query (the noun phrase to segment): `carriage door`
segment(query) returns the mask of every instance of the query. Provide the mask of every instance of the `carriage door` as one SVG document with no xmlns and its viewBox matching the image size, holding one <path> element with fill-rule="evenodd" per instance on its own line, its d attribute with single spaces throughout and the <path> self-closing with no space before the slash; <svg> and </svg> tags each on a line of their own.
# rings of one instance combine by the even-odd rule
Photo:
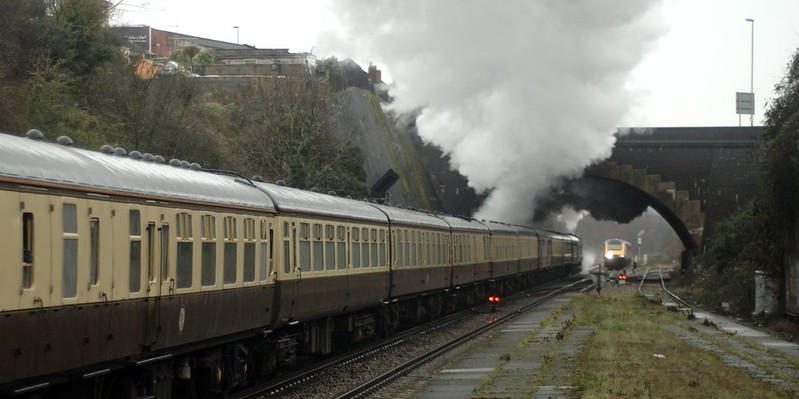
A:
<svg viewBox="0 0 799 399">
<path fill-rule="evenodd" d="M 21 268 L 21 277 L 19 281 L 19 306 L 25 308 L 50 306 L 52 290 L 48 288 L 52 285 L 51 274 L 51 248 L 53 239 L 62 239 L 63 233 L 57 228 L 51 227 L 51 206 L 47 196 L 22 193 L 19 196 L 19 219 L 15 226 L 21 237 L 21 250 L 8 260 L 15 267 Z M 10 202 L 14 194 L 9 193 L 8 197 L 3 196 L 1 200 Z"/>
<path fill-rule="evenodd" d="M 169 224 L 156 222 L 152 218 L 147 222 L 146 233 L 146 246 L 147 300 L 147 311 L 146 342 L 148 346 L 158 343 L 159 338 L 158 334 L 161 302 L 161 296 L 167 294 L 170 288 L 170 282 L 168 264 L 168 254 Z"/>
</svg>

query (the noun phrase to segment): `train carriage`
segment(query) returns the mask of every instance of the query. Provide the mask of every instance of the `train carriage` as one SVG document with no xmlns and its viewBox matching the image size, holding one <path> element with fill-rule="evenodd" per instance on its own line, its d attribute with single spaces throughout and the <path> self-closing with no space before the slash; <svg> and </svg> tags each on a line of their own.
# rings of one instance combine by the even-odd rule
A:
<svg viewBox="0 0 799 399">
<path fill-rule="evenodd" d="M 448 239 L 453 242 L 452 279 L 452 285 L 456 288 L 491 279 L 490 237 L 488 227 L 479 221 L 448 216 L 438 216 L 450 226 L 451 233 Z"/>
<path fill-rule="evenodd" d="M 399 208 L 382 205 L 374 206 L 385 214 L 391 226 L 390 234 L 392 246 L 391 260 L 392 264 L 390 297 L 394 299 L 409 295 L 446 289 L 451 286 L 451 262 L 452 254 L 446 245 L 449 241 L 450 229 L 448 224 L 442 219 L 430 214 Z"/>
<path fill-rule="evenodd" d="M 569 265 L 575 263 L 577 260 L 575 256 L 574 240 L 574 236 L 556 233 L 551 233 L 550 237 L 552 240 L 551 267 L 557 267 Z"/>
<path fill-rule="evenodd" d="M 0 394 L 29 394 L 44 398 L 60 397 L 62 386 L 75 396 L 135 398 L 142 397 L 212 397 L 250 384 L 257 378 L 274 374 L 303 355 L 325 354 L 394 330 L 404 320 L 415 321 L 436 317 L 458 306 L 471 305 L 494 289 L 510 292 L 568 272 L 580 258 L 579 238 L 494 222 L 481 222 L 352 200 L 248 179 L 228 172 L 202 170 L 199 165 L 106 146 L 101 153 L 74 148 L 66 137 L 56 143 L 43 142 L 41 133 L 32 130 L 26 138 L 0 134 L 0 222 L 7 227 L 0 244 L 3 278 L 0 285 Z"/>
<path fill-rule="evenodd" d="M 538 240 L 538 234 L 534 229 L 522 226 L 517 226 L 519 234 L 518 238 L 519 242 L 519 248 L 518 253 L 520 265 L 519 268 L 519 273 L 523 275 L 531 275 L 538 271 L 540 263 Z"/>
<path fill-rule="evenodd" d="M 520 272 L 520 234 L 526 234 L 528 230 L 517 226 L 496 222 L 484 222 L 489 229 L 490 233 L 490 246 L 492 265 L 492 279 L 503 279 L 515 276 Z"/>
<path fill-rule="evenodd" d="M 26 378 L 82 367 L 84 375 L 101 375 L 121 366 L 111 361 L 125 357 L 138 362 L 148 362 L 148 356 L 172 356 L 159 350 L 230 335 L 269 324 L 263 309 L 245 306 L 255 301 L 270 307 L 269 285 L 255 278 L 254 263 L 243 263 L 242 246 L 235 247 L 236 261 L 223 260 L 221 249 L 211 263 L 213 270 L 204 269 L 199 260 L 204 256 L 199 243 L 201 215 L 216 215 L 220 221 L 225 219 L 269 221 L 276 215 L 268 199 L 245 182 L 233 177 L 204 173 L 185 167 L 162 165 L 159 157 L 119 151 L 92 152 L 57 144 L 37 142 L 41 136 L 33 132 L 26 138 L 3 135 L 0 145 L 0 222 L 9 228 L 0 243 L 4 277 L 0 282 L 0 331 L 4 332 L 0 345 L 0 385 L 13 381 L 23 386 Z M 199 284 L 206 270 L 218 277 L 212 284 Z M 233 274 L 237 280 L 223 285 L 221 275 Z M 255 251 L 254 257 L 266 258 L 266 253 Z"/>
<path fill-rule="evenodd" d="M 275 310 L 274 325 L 279 326 L 288 322 L 313 320 L 331 314 L 352 312 L 377 306 L 389 296 L 388 250 L 387 246 L 388 224 L 385 214 L 369 203 L 267 183 L 256 183 L 259 189 L 268 194 L 280 212 L 275 222 L 279 227 L 277 239 L 281 250 L 276 261 L 279 266 L 275 271 L 279 305 Z"/>
</svg>

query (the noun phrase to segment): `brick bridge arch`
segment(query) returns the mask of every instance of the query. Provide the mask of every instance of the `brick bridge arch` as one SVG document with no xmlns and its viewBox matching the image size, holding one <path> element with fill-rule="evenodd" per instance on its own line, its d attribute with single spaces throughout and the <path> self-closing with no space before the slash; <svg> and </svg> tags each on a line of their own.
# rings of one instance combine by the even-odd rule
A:
<svg viewBox="0 0 799 399">
<path fill-rule="evenodd" d="M 582 179 L 606 186 L 615 184 L 619 191 L 604 200 L 611 201 L 626 196 L 633 198 L 632 203 L 637 206 L 651 206 L 670 224 L 684 245 L 683 262 L 689 261 L 688 255 L 702 253 L 709 238 L 713 235 L 714 225 L 732 214 L 747 202 L 755 193 L 759 176 L 759 156 L 758 147 L 763 131 L 762 127 L 699 127 L 628 129 L 620 130 L 611 157 L 587 168 Z"/>
<path fill-rule="evenodd" d="M 705 222 L 705 215 L 701 208 L 701 201 L 697 199 L 691 199 L 689 191 L 678 189 L 675 181 L 664 181 L 660 175 L 650 174 L 644 168 L 634 168 L 630 165 L 620 165 L 612 161 L 604 161 L 588 168 L 582 179 L 594 180 L 597 184 L 609 186 L 608 190 L 628 191 L 638 191 L 634 195 L 642 201 L 644 205 L 652 208 L 662 216 L 675 232 L 681 241 L 685 249 L 683 259 L 687 255 L 695 254 L 702 242 Z"/>
</svg>

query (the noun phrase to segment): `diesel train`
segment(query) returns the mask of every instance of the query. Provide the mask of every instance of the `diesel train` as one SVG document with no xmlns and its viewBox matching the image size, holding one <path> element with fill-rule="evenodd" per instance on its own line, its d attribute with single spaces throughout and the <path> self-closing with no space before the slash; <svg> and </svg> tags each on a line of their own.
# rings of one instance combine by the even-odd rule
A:
<svg viewBox="0 0 799 399">
<path fill-rule="evenodd" d="M 274 375 L 302 358 L 333 353 L 390 332 L 410 322 L 434 318 L 451 310 L 480 303 L 490 295 L 502 295 L 576 271 L 582 259 L 579 237 L 508 224 L 438 215 L 272 184 L 226 172 L 204 170 L 196 164 L 104 145 L 99 152 L 75 148 L 68 136 L 49 143 L 34 129 L 24 137 L 0 133 L 0 208 L 2 275 L 0 282 L 0 396 L 40 398 L 193 398 L 216 397 Z"/>
<path fill-rule="evenodd" d="M 628 268 L 630 266 L 632 259 L 632 247 L 629 242 L 619 238 L 611 238 L 604 241 L 604 266 L 610 270 L 620 270 Z"/>
</svg>

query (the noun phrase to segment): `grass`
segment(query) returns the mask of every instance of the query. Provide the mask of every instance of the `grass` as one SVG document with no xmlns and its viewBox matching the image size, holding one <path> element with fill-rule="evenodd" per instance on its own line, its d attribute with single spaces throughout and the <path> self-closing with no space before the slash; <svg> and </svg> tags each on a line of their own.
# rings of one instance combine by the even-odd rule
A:
<svg viewBox="0 0 799 399">
<path fill-rule="evenodd" d="M 660 327 L 663 323 L 678 324 L 682 322 L 680 314 L 666 311 L 660 306 L 650 304 L 626 293 L 607 292 L 600 297 L 587 295 L 578 298 L 574 304 L 577 316 L 576 323 L 592 325 L 595 332 L 585 341 L 585 347 L 574 364 L 572 384 L 577 387 L 577 395 L 582 398 L 791 398 L 792 394 L 751 376 L 739 369 L 727 366 L 712 353 L 701 351 Z"/>
</svg>

